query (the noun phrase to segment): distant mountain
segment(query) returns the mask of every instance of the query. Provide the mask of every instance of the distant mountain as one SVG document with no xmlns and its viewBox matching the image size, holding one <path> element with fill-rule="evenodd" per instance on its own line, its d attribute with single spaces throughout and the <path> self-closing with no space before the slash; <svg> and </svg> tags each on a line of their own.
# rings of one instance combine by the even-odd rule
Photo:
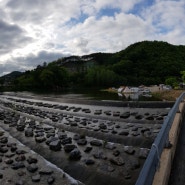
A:
<svg viewBox="0 0 185 185">
<path fill-rule="evenodd" d="M 20 77 L 23 73 L 24 72 L 14 71 L 10 73 L 0 77 L 0 84 L 6 86 L 11 84 L 16 78 Z"/>
<path fill-rule="evenodd" d="M 173 45 L 166 42 L 158 41 L 142 41 L 129 46 L 125 49 L 115 53 L 93 53 L 88 55 L 64 57 L 52 62 L 47 65 L 40 66 L 33 70 L 23 73 L 13 72 L 3 77 L 7 79 L 16 79 L 15 83 L 17 88 L 21 88 L 25 89 L 30 88 L 40 88 L 59 89 L 68 86 L 88 86 L 95 87 L 127 85 L 149 85 L 169 82 L 175 84 L 181 83 L 181 71 L 185 71 L 185 46 L 180 45 L 178 46 Z"/>
<path fill-rule="evenodd" d="M 1 77 L 0 78 L 15 78 L 20 76 L 24 73 L 23 72 L 15 71 L 12 72 L 7 74 Z"/>
<path fill-rule="evenodd" d="M 108 68 L 124 78 L 123 81 L 127 84 L 153 84 L 164 83 L 167 78 L 173 77 L 180 78 L 180 71 L 185 70 L 185 46 L 177 46 L 170 44 L 166 42 L 158 41 L 142 41 L 129 46 L 125 49 L 121 51 L 114 53 L 94 53 L 89 55 L 79 56 L 72 56 L 57 60 L 57 63 L 73 71 L 77 70 L 77 68 L 79 72 L 79 66 L 81 66 L 81 69 L 88 69 L 94 66 L 103 66 Z"/>
</svg>

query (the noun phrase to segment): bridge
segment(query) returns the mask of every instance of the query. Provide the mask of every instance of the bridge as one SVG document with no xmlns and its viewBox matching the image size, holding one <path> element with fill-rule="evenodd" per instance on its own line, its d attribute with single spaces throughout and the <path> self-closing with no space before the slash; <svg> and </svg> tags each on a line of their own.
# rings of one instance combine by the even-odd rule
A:
<svg viewBox="0 0 185 185">
<path fill-rule="evenodd" d="M 149 154 L 145 162 L 143 167 L 137 180 L 136 185 L 181 185 L 185 184 L 185 174 L 184 176 L 185 168 L 185 156 L 184 154 L 185 148 L 182 146 L 185 145 L 185 139 L 183 135 L 185 132 L 185 122 L 184 118 L 185 110 L 185 93 L 182 93 L 180 97 L 176 101 L 173 107 L 170 111 L 167 117 L 164 122 L 162 127 L 158 135 L 153 143 Z"/>
</svg>

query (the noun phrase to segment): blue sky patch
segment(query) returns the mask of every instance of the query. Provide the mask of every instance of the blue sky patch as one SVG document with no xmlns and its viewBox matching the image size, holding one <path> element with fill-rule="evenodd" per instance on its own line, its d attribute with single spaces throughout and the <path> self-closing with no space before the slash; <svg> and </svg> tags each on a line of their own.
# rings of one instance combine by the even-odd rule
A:
<svg viewBox="0 0 185 185">
<path fill-rule="evenodd" d="M 97 14 L 97 18 L 99 18 L 103 16 L 114 17 L 114 16 L 116 13 L 120 13 L 122 11 L 118 8 L 103 8 L 105 9 L 101 9 L 101 11 Z"/>
</svg>

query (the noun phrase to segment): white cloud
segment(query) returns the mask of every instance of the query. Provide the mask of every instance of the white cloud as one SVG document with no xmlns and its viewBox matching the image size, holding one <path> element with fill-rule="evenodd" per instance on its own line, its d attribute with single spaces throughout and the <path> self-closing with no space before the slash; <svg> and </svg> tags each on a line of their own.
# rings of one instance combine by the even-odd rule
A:
<svg viewBox="0 0 185 185">
<path fill-rule="evenodd" d="M 7 70 L 6 66 L 13 70 L 20 69 L 20 65 L 28 69 L 43 61 L 43 58 L 53 60 L 60 56 L 71 54 L 80 55 L 95 52 L 115 52 L 120 50 L 135 42 L 145 40 L 162 40 L 167 41 L 173 44 L 184 44 L 185 36 L 185 0 L 156 0 L 151 3 L 146 3 L 146 0 L 74 0 L 70 1 L 58 0 L 53 1 L 49 0 L 42 1 L 42 0 L 27 1 L 23 0 L 12 0 L 4 1 L 0 0 L 0 14 L 1 18 L 0 23 L 0 52 L 1 56 L 0 63 L 5 71 Z M 104 15 L 102 10 L 108 9 L 108 11 L 115 10 L 110 14 Z M 41 58 L 43 50 L 46 56 Z"/>
<path fill-rule="evenodd" d="M 156 0 L 156 3 L 152 6 L 142 13 L 142 15 L 148 23 L 148 24 L 153 25 L 156 31 L 155 30 L 156 39 L 160 40 L 164 40 L 173 44 L 183 44 L 183 41 L 185 37 L 185 18 L 184 20 L 185 14 L 185 1 L 183 0 Z"/>
</svg>

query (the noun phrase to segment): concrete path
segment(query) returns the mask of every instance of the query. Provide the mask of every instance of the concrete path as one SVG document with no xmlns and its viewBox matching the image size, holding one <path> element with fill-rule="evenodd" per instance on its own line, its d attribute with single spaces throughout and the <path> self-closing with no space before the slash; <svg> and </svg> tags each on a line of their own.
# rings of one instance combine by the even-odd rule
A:
<svg viewBox="0 0 185 185">
<path fill-rule="evenodd" d="M 181 131 L 179 137 L 179 138 L 175 155 L 173 164 L 169 181 L 168 185 L 184 185 L 185 183 L 185 119 L 182 123 Z"/>
</svg>

